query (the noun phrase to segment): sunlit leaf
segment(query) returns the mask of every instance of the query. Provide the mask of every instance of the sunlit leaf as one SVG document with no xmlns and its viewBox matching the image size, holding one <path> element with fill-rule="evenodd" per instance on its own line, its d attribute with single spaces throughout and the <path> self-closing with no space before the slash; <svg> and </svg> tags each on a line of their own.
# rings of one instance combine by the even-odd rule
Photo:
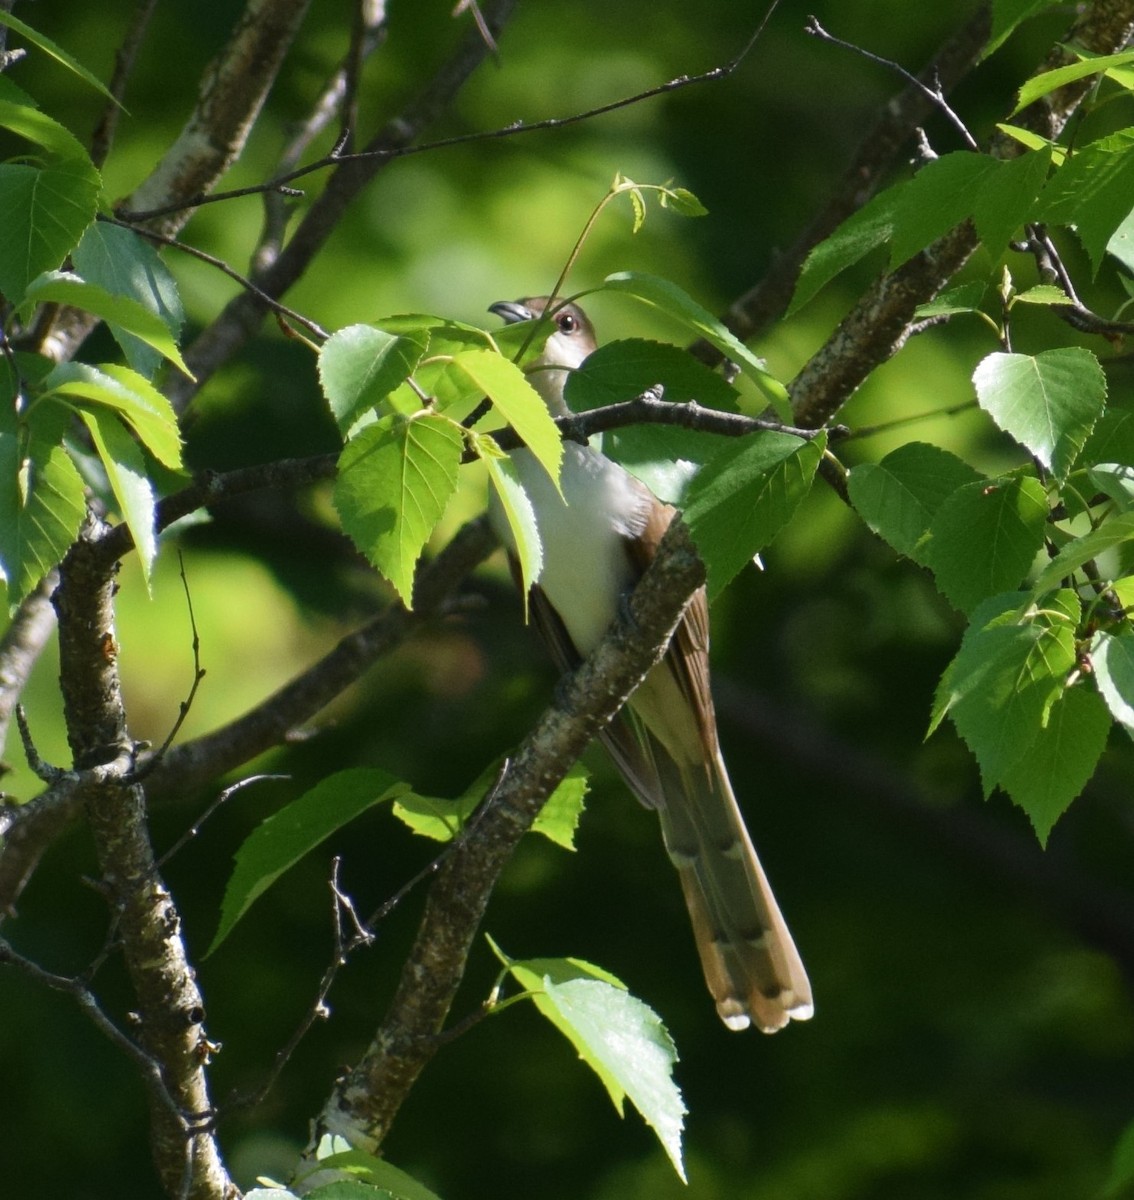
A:
<svg viewBox="0 0 1134 1200">
<path fill-rule="evenodd" d="M 392 583 L 407 608 L 411 608 L 414 573 L 417 561 L 456 487 L 464 441 L 461 432 L 449 419 L 424 413 L 418 418 L 390 415 L 363 429 L 349 441 L 340 456 L 333 500 L 345 532 L 381 573 Z"/>
<path fill-rule="evenodd" d="M 769 432 L 739 440 L 706 465 L 691 484 L 683 517 L 707 569 L 707 591 L 711 601 L 758 552 L 769 544 L 785 525 L 809 491 L 825 445 L 823 436 L 805 442 L 789 434 Z"/>
<path fill-rule="evenodd" d="M 396 335 L 372 326 L 358 324 L 338 330 L 324 343 L 319 354 L 318 367 L 322 387 L 340 431 L 345 433 L 363 413 L 376 407 L 413 372 L 428 346 L 428 335 Z M 415 407 L 422 407 L 419 398 Z"/>
<path fill-rule="evenodd" d="M 1031 477 L 1017 477 L 972 483 L 956 490 L 941 504 L 933 518 L 926 543 L 919 550 L 919 559 L 933 570 L 938 587 L 955 607 L 968 613 L 985 598 L 1018 587 L 1027 574 L 1042 544 L 1048 509 L 1043 486 Z"/>
<path fill-rule="evenodd" d="M 1020 442 L 1061 481 L 1065 479 L 1106 404 L 1106 382 L 1100 363 L 1089 350 L 1079 347 L 1060 347 L 1031 355 L 996 353 L 987 356 L 975 370 L 973 380 L 980 406 L 991 415 L 998 426 Z"/>
</svg>

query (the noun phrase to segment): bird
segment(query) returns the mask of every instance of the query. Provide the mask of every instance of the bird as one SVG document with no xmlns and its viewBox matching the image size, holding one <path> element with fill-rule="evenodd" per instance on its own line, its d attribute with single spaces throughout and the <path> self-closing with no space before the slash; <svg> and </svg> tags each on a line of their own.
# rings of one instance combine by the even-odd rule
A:
<svg viewBox="0 0 1134 1200">
<path fill-rule="evenodd" d="M 618 717 L 599 735 L 632 793 L 659 817 L 666 851 L 678 872 L 707 986 L 726 1028 L 737 1031 L 754 1026 L 769 1034 L 814 1013 L 809 979 L 754 848 L 732 788 L 720 747 L 709 679 L 709 625 L 706 593 L 702 587 L 692 597 L 663 658 L 650 670 Z M 659 500 L 643 483 L 590 444 L 564 441 L 559 490 L 531 452 L 523 447 L 511 453 L 516 473 L 532 505 L 542 545 L 542 564 L 528 596 L 531 618 L 560 671 L 572 670 L 595 648 L 617 616 L 619 607 L 649 564 L 677 510 Z M 564 393 L 567 379 L 597 347 L 594 326 L 578 304 L 532 297 L 493 303 L 488 310 L 510 324 L 548 316 L 553 324 L 541 353 L 526 366 L 530 381 L 554 417 L 569 414 Z M 490 505 L 490 521 L 510 555 L 514 577 L 520 581 L 513 539 L 500 504 Z"/>
</svg>

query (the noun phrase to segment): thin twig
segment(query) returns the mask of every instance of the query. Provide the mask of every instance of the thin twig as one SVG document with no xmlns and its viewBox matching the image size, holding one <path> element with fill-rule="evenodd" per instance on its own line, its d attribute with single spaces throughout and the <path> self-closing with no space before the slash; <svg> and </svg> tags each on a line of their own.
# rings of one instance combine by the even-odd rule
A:
<svg viewBox="0 0 1134 1200">
<path fill-rule="evenodd" d="M 120 45 L 115 54 L 115 63 L 108 89 L 113 99 L 108 99 L 91 139 L 91 158 L 96 166 L 101 167 L 105 161 L 111 148 L 120 116 L 123 111 L 122 102 L 135 60 L 158 0 L 138 0 L 133 17 Z"/>
<path fill-rule="evenodd" d="M 306 329 L 322 342 L 330 335 L 315 322 L 270 296 L 249 279 L 235 270 L 221 259 L 173 237 L 139 225 L 133 217 L 127 219 L 99 214 L 98 219 L 127 229 L 158 244 L 174 248 L 211 265 L 230 277 L 248 292 L 254 295 L 271 310 Z"/>
<path fill-rule="evenodd" d="M 467 144 L 508 138 L 522 134 L 558 129 L 585 122 L 680 89 L 726 79 L 736 71 L 752 49 L 779 2 L 772 0 L 764 18 L 739 52 L 728 62 L 697 74 L 678 76 L 640 92 L 577 113 L 530 122 L 519 120 L 492 130 L 471 132 L 423 143 L 387 147 L 351 153 L 334 152 L 314 162 L 287 172 L 261 184 L 230 190 L 197 194 L 177 203 L 151 209 L 132 211 L 120 210 L 117 216 L 129 222 L 141 222 L 192 208 L 258 194 L 275 192 L 299 179 L 321 170 L 354 162 L 381 162 Z"/>
<path fill-rule="evenodd" d="M 960 134 L 968 147 L 975 151 L 979 150 L 978 143 L 959 116 L 947 102 L 939 83 L 931 88 L 898 63 L 874 53 L 864 48 L 836 37 L 825 30 L 815 16 L 810 15 L 804 26 L 806 32 L 823 40 L 860 55 L 897 73 L 909 83 L 918 89 L 941 111 Z"/>
<path fill-rule="evenodd" d="M 291 776 L 280 774 L 259 774 L 245 778 L 222 790 L 206 808 L 199 818 L 193 822 L 156 862 L 156 869 L 161 869 L 192 840 L 198 836 L 202 827 L 234 794 L 253 784 L 269 781 L 287 781 Z"/>
</svg>

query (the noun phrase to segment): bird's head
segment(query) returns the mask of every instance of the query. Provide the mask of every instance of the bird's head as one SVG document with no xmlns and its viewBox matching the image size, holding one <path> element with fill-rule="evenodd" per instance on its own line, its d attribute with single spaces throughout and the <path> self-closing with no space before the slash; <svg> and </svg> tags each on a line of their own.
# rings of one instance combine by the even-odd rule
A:
<svg viewBox="0 0 1134 1200">
<path fill-rule="evenodd" d="M 590 320 L 580 307 L 574 303 L 555 301 L 549 309 L 549 297 L 532 297 L 514 301 L 503 301 L 492 304 L 488 309 L 508 323 L 538 319 L 546 313 L 556 326 L 548 337 L 541 354 L 528 367 L 531 382 L 543 397 L 553 415 L 563 415 L 568 411 L 563 398 L 563 391 L 569 372 L 579 366 L 596 348 L 595 332 Z"/>
</svg>

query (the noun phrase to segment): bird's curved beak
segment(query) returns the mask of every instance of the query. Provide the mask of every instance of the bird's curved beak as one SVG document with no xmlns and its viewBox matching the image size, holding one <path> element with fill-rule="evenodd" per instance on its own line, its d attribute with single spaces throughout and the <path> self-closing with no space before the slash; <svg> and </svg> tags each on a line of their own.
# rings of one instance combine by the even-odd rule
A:
<svg viewBox="0 0 1134 1200">
<path fill-rule="evenodd" d="M 526 305 L 519 301 L 499 301 L 490 305 L 487 311 L 499 316 L 508 324 L 516 323 L 535 319 L 535 315 Z"/>
</svg>

